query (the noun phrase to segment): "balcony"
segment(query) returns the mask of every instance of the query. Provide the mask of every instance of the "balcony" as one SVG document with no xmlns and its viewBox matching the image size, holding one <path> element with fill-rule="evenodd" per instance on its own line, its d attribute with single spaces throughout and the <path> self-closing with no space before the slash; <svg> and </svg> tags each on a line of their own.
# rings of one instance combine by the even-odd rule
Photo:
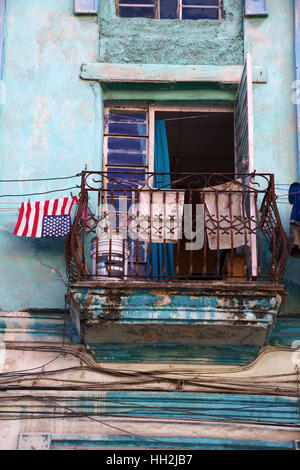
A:
<svg viewBox="0 0 300 470">
<path fill-rule="evenodd" d="M 212 344 L 224 349 L 239 348 L 239 357 L 255 357 L 262 346 L 266 345 L 285 293 L 280 281 L 283 275 L 288 255 L 286 236 L 282 227 L 276 203 L 273 174 L 167 174 L 147 173 L 142 170 L 112 170 L 108 172 L 83 172 L 80 198 L 72 229 L 66 242 L 66 265 L 69 282 L 69 302 L 74 321 L 83 339 L 99 360 L 169 360 L 178 360 L 178 351 L 197 360 Z M 136 354 L 140 347 L 145 354 Z"/>
</svg>

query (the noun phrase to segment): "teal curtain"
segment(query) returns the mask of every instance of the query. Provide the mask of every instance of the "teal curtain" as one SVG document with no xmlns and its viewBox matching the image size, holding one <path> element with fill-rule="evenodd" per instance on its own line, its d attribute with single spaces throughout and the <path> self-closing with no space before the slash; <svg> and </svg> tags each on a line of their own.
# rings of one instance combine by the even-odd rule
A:
<svg viewBox="0 0 300 470">
<path fill-rule="evenodd" d="M 165 276 L 163 276 L 163 244 L 159 243 L 151 243 L 151 251 L 149 246 L 148 252 L 147 275 L 150 276 L 150 262 L 152 267 L 150 280 L 166 280 L 170 279 L 174 276 L 173 255 L 173 245 L 169 243 L 165 244 Z M 155 123 L 154 158 L 154 173 L 170 173 L 170 166 L 166 128 L 164 120 L 156 120 Z M 171 178 L 169 174 L 163 176 L 155 175 L 153 179 L 153 184 L 155 188 L 171 189 Z M 151 260 L 150 257 L 150 252 L 151 254 Z"/>
</svg>

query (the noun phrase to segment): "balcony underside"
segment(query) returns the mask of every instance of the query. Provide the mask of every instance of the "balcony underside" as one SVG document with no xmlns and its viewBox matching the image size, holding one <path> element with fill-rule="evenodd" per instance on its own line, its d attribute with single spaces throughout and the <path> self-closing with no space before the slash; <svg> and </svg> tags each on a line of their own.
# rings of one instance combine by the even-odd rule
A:
<svg viewBox="0 0 300 470">
<path fill-rule="evenodd" d="M 261 348 L 268 343 L 270 335 L 285 293 L 283 287 L 272 283 L 240 282 L 184 282 L 178 283 L 157 281 L 82 281 L 70 285 L 69 298 L 73 320 L 79 330 L 83 341 L 90 349 L 97 361 L 168 362 L 209 362 L 229 364 L 238 364 L 250 362 L 258 355 Z"/>
</svg>

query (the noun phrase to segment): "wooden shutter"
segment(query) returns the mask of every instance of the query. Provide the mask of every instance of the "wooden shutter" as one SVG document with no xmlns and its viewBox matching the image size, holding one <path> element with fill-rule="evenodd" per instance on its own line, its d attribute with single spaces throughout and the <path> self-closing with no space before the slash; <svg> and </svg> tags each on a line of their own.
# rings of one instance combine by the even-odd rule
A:
<svg viewBox="0 0 300 470">
<path fill-rule="evenodd" d="M 97 14 L 98 12 L 98 0 L 74 0 L 74 13 L 79 15 L 82 14 Z"/>
<path fill-rule="evenodd" d="M 245 16 L 268 16 L 268 0 L 245 0 Z"/>
<path fill-rule="evenodd" d="M 235 127 L 235 167 L 237 173 L 252 173 L 254 170 L 254 157 L 253 134 L 253 107 L 252 84 L 252 58 L 250 53 L 248 53 L 242 76 L 237 93 L 235 105 Z"/>
<path fill-rule="evenodd" d="M 237 178 L 241 180 L 247 187 L 253 187 L 253 182 L 249 174 L 254 172 L 254 147 L 253 124 L 253 103 L 252 80 L 252 56 L 248 52 L 240 83 L 238 88 L 235 105 L 234 114 L 235 166 L 235 170 L 237 174 Z M 250 250 L 248 262 L 248 274 L 254 277 L 257 276 L 257 252 L 256 233 L 250 234 Z M 245 209 L 249 219 L 249 227 L 253 232 L 255 229 L 256 212 L 255 207 L 254 193 L 250 193 L 245 191 Z"/>
</svg>

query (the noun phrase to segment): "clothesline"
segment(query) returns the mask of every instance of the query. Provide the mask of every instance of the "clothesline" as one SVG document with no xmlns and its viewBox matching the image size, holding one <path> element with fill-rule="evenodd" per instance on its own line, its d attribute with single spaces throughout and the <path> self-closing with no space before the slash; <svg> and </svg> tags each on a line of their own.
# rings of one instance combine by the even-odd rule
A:
<svg viewBox="0 0 300 470">
<path fill-rule="evenodd" d="M 35 195 L 42 195 L 52 193 L 60 192 L 65 191 L 69 191 L 72 189 L 80 189 L 80 186 L 76 186 L 65 188 L 57 189 L 41 192 L 32 193 L 20 194 L 2 194 L 1 193 L 0 198 L 7 197 L 29 197 Z M 70 193 L 71 195 L 73 194 L 71 193 Z"/>
<path fill-rule="evenodd" d="M 0 180 L 0 183 L 23 182 L 29 182 L 44 181 L 63 180 L 70 179 L 81 176 L 81 173 L 78 173 L 78 174 L 70 176 L 54 177 L 44 178 L 40 178 L 22 179 L 10 179 Z"/>
<path fill-rule="evenodd" d="M 198 115 L 192 116 L 181 117 L 171 118 L 167 118 L 163 120 L 165 121 L 179 120 L 192 119 L 206 117 L 212 116 L 209 114 L 203 114 L 205 115 L 196 116 Z"/>
<path fill-rule="evenodd" d="M 276 198 L 280 198 L 289 196 L 290 195 L 299 194 L 300 192 L 300 191 L 295 191 L 297 192 L 288 193 L 281 195 L 276 196 Z"/>
</svg>

